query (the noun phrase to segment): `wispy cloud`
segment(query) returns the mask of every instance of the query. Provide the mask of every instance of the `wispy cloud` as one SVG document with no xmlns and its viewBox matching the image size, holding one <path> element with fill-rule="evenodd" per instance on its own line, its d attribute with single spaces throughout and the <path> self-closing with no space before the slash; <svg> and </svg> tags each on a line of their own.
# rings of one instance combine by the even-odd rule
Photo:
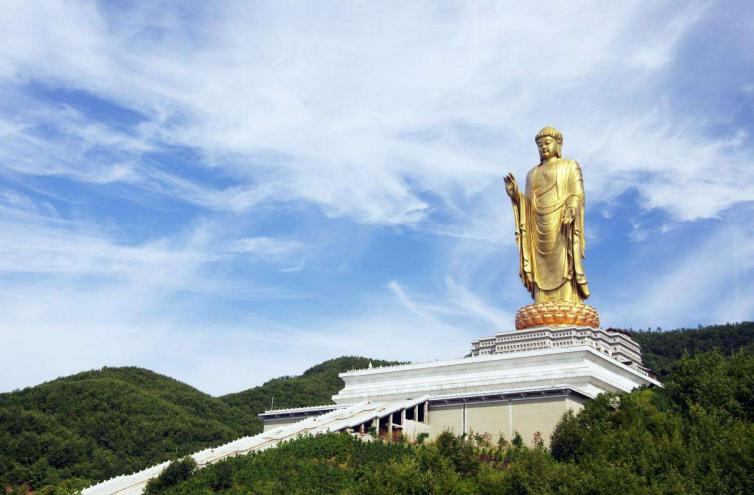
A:
<svg viewBox="0 0 754 495">
<path fill-rule="evenodd" d="M 754 271 L 754 244 L 750 241 L 754 235 L 750 221 L 729 220 L 725 224 L 715 228 L 703 242 L 682 253 L 634 280 L 628 282 L 625 288 L 627 293 L 617 301 L 606 301 L 607 305 L 602 309 L 607 323 L 618 326 L 619 322 L 631 321 L 638 327 L 658 326 L 658 322 L 671 321 L 694 326 L 698 323 L 711 324 L 721 322 L 740 321 L 751 317 L 754 306 L 752 275 Z M 652 239 L 649 244 L 654 245 L 659 241 Z M 647 263 L 652 264 L 651 259 L 644 259 Z"/>
<path fill-rule="evenodd" d="M 542 125 L 556 125 L 565 132 L 565 154 L 581 161 L 586 180 L 588 213 L 606 212 L 587 227 L 589 276 L 595 248 L 617 249 L 615 272 L 643 266 L 605 289 L 603 311 L 610 323 L 666 325 L 686 321 L 690 312 L 703 321 L 754 317 L 746 247 L 754 236 L 737 215 L 754 200 L 754 173 L 749 161 L 753 60 L 731 48 L 750 32 L 718 30 L 732 14 L 726 5 L 625 2 L 422 4 L 291 5 L 284 2 L 152 5 L 49 1 L 43 10 L 28 2 L 9 2 L 0 18 L 0 306 L 2 338 L 13 356 L 32 352 L 40 373 L 8 378 L 5 388 L 88 366 L 137 363 L 177 375 L 214 392 L 243 388 L 242 380 L 222 385 L 224 376 L 244 376 L 247 385 L 343 353 L 373 354 L 376 341 L 381 357 L 420 359 L 461 355 L 472 338 L 511 326 L 513 310 L 527 298 L 518 280 L 509 207 L 499 178 L 511 170 L 520 180 L 537 159 L 532 136 Z M 637 262 L 646 246 L 705 219 L 733 226 L 707 230 L 690 244 L 676 241 L 677 256 L 656 269 Z M 620 289 L 633 283 L 647 286 L 645 296 L 634 301 Z M 174 359 L 157 352 L 171 343 L 177 347 Z M 728 264 L 713 256 L 718 251 L 736 262 Z M 269 356 L 286 351 L 286 364 Z M 55 358 L 64 348 L 71 359 Z"/>
<path fill-rule="evenodd" d="M 395 295 L 402 306 L 403 306 L 415 314 L 428 322 L 440 325 L 440 321 L 427 310 L 423 308 L 412 300 L 397 281 L 393 280 L 389 282 L 388 287 Z"/>
<path fill-rule="evenodd" d="M 467 288 L 456 283 L 452 278 L 448 277 L 446 283 L 448 287 L 450 299 L 454 301 L 462 308 L 472 315 L 490 323 L 493 330 L 498 331 L 508 330 L 513 319 L 511 314 L 502 311 L 491 305 L 485 301 L 478 295 L 474 293 Z"/>
<path fill-rule="evenodd" d="M 330 215 L 350 217 L 362 222 L 412 224 L 432 214 L 428 194 L 452 208 L 458 193 L 468 197 L 506 169 L 523 170 L 532 159 L 531 135 L 546 119 L 560 121 L 571 136 L 581 136 L 572 152 L 593 151 L 595 169 L 623 176 L 609 188 L 595 188 L 597 200 L 638 185 L 632 177 L 647 170 L 679 169 L 646 177 L 650 206 L 668 208 L 684 220 L 711 215 L 737 200 L 729 183 L 710 178 L 713 188 L 694 210 L 662 188 L 689 188 L 689 182 L 706 177 L 710 161 L 735 163 L 740 144 L 701 136 L 702 128 L 673 111 L 658 116 L 652 76 L 672 63 L 676 46 L 706 10 L 695 5 L 680 10 L 629 2 L 594 9 L 582 4 L 539 12 L 534 20 L 531 9 L 490 4 L 483 7 L 402 7 L 400 16 L 356 6 L 337 12 L 324 7 L 316 13 L 268 4 L 250 8 L 240 3 L 210 12 L 181 12 L 195 23 L 154 22 L 146 9 L 118 13 L 118 24 L 111 21 L 110 12 L 93 4 L 50 6 L 50 14 L 40 16 L 16 3 L 6 25 L 3 62 L 6 83 L 25 79 L 77 88 L 140 112 L 146 118 L 133 129 L 133 137 L 120 136 L 96 123 L 76 124 L 78 147 L 107 144 L 123 153 L 177 143 L 200 150 L 213 167 L 228 168 L 244 191 L 262 175 L 274 187 L 264 199 L 311 201 Z M 654 29 L 644 25 L 636 37 L 637 19 L 661 15 L 665 21 Z M 238 194 L 217 194 L 214 202 L 238 209 Z M 164 182 L 165 192 L 184 197 L 181 185 Z M 682 147 L 688 152 L 683 167 L 672 152 Z M 100 172 L 105 179 L 119 178 L 122 168 Z M 631 60 L 646 73 L 638 75 L 620 61 Z M 56 126 L 67 131 L 75 121 L 68 117 Z M 605 106 L 608 112 L 585 111 L 587 106 Z M 573 97 L 586 91 L 593 97 L 588 101 Z M 638 98 L 622 98 L 629 92 L 638 93 Z M 35 151 L 46 146 L 29 142 Z M 597 173 L 598 185 L 608 185 Z"/>
<path fill-rule="evenodd" d="M 422 295 L 419 301 L 407 294 L 402 286 L 395 280 L 390 281 L 388 287 L 395 296 L 401 305 L 416 315 L 440 328 L 461 327 L 466 326 L 468 330 L 475 330 L 490 333 L 506 330 L 510 327 L 512 316 L 502 311 L 485 301 L 483 297 L 454 281 L 451 277 L 446 276 L 446 290 L 444 294 Z"/>
</svg>

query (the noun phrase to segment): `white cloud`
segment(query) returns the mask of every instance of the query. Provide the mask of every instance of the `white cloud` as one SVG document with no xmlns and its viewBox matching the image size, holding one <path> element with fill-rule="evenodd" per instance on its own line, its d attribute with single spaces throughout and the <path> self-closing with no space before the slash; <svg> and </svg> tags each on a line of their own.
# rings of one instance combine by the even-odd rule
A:
<svg viewBox="0 0 754 495">
<path fill-rule="evenodd" d="M 754 235 L 751 224 L 739 221 L 727 221 L 727 225 L 719 226 L 700 244 L 687 251 L 678 251 L 678 259 L 659 266 L 650 258 L 642 260 L 655 268 L 638 274 L 634 280 L 625 282 L 619 296 L 612 301 L 603 299 L 605 305 L 599 309 L 603 316 L 603 324 L 620 326 L 630 322 L 639 327 L 656 326 L 665 321 L 665 328 L 691 325 L 741 321 L 752 317 L 754 306 L 752 275 L 754 271 L 754 244 L 750 241 Z"/>
<path fill-rule="evenodd" d="M 712 1 L 696 3 L 681 11 L 668 16 L 667 20 L 662 29 L 648 32 L 648 39 L 642 39 L 644 34 L 640 29 L 634 32 L 634 36 L 641 40 L 636 50 L 630 58 L 630 62 L 638 67 L 650 70 L 655 70 L 670 63 L 674 57 L 674 48 L 686 33 L 689 27 L 699 21 L 707 9 L 711 6 Z M 668 5 L 667 9 L 673 8 Z M 647 22 L 647 26 L 652 25 Z"/>
<path fill-rule="evenodd" d="M 388 285 L 388 287 L 395 295 L 400 303 L 405 307 L 418 316 L 429 321 L 435 322 L 435 318 L 423 310 L 408 297 L 399 283 L 395 280 L 391 280 Z"/>
<path fill-rule="evenodd" d="M 690 123 L 678 119 L 674 122 L 669 116 L 656 111 L 639 119 L 623 119 L 596 133 L 585 155 L 593 159 L 587 178 L 588 195 L 599 200 L 609 200 L 629 188 L 635 188 L 642 198 L 646 209 L 660 208 L 668 212 L 677 220 L 689 221 L 714 217 L 733 204 L 754 200 L 754 170 L 746 164 L 746 144 L 749 135 L 740 131 L 731 136 L 710 141 L 692 131 Z"/>
<path fill-rule="evenodd" d="M 449 292 L 449 298 L 469 313 L 481 319 L 490 323 L 492 328 L 496 331 L 504 331 L 510 329 L 513 318 L 511 314 L 503 312 L 489 304 L 476 294 L 455 282 L 452 278 L 447 277 L 446 282 Z"/>
<path fill-rule="evenodd" d="M 127 284 L 101 285 L 92 290 L 79 285 L 46 282 L 42 284 L 28 284 L 0 293 L 0 306 L 4 314 L 0 335 L 3 341 L 2 358 L 7 369 L 0 379 L 0 389 L 5 390 L 34 384 L 63 375 L 104 366 L 139 365 L 189 382 L 207 391 L 228 391 L 240 384 L 215 373 L 199 377 L 197 368 L 204 359 L 221 357 L 216 368 L 221 368 L 224 363 L 238 363 L 234 356 L 240 352 L 247 356 L 253 349 L 248 333 L 244 343 L 238 336 L 230 338 L 215 328 L 202 327 L 190 322 L 194 313 L 184 304 L 179 304 L 162 290 Z M 248 366 L 258 365 L 265 353 L 259 353 L 256 360 L 238 368 L 237 372 Z M 237 373 L 226 376 L 237 376 L 239 380 L 261 380 L 265 376 L 239 377 Z M 245 345 L 248 351 L 244 353 L 244 347 L 228 346 L 229 342 Z M 167 313 L 162 310 L 166 304 L 173 309 Z M 212 356 L 224 352 L 225 356 Z M 246 382 L 246 386 L 256 382 Z"/>
<path fill-rule="evenodd" d="M 307 296 L 301 292 L 270 283 L 264 284 L 249 277 L 253 270 L 228 274 L 227 269 L 239 260 L 269 266 L 288 271 L 299 270 L 303 267 L 303 243 L 295 239 L 281 239 L 268 236 L 230 240 L 235 224 L 218 218 L 199 220 L 173 233 L 167 233 L 156 238 L 137 241 L 125 241 L 126 234 L 118 229 L 93 226 L 87 219 L 79 221 L 61 219 L 29 198 L 0 192 L 0 274 L 47 279 L 52 285 L 63 284 L 87 289 L 119 284 L 147 293 L 152 290 L 163 291 L 165 297 L 181 292 L 203 293 L 216 296 L 230 295 L 240 290 L 243 300 L 301 298 Z M 13 292 L 16 282 L 0 283 L 0 291 Z M 44 285 L 37 288 L 43 297 Z M 89 310 L 76 305 L 86 315 Z M 3 198 L 9 198 L 9 204 L 3 205 Z"/>
<path fill-rule="evenodd" d="M 0 354 L 7 371 L 0 376 L 0 391 L 31 385 L 63 375 L 104 366 L 138 365 L 177 378 L 215 395 L 242 390 L 274 377 L 301 372 L 309 366 L 340 355 L 364 355 L 377 358 L 420 361 L 459 357 L 467 352 L 473 333 L 470 329 L 433 323 L 391 306 L 374 304 L 366 314 L 357 318 L 313 320 L 306 326 L 291 326 L 250 316 L 237 318 L 230 324 L 197 315 L 190 301 L 179 303 L 163 292 L 130 285 L 113 285 L 90 290 L 79 287 L 44 283 L 16 287 L 13 292 L 0 292 L 0 311 L 3 315 L 0 333 L 3 343 Z M 167 302 L 173 309 L 168 312 L 161 310 Z"/>
<path fill-rule="evenodd" d="M 214 191 L 178 178 L 161 182 L 161 192 L 219 208 L 244 209 L 266 200 L 304 200 L 320 205 L 327 214 L 380 224 L 416 224 L 435 212 L 425 196 L 441 199 L 441 207 L 452 213 L 458 200 L 466 201 L 509 168 L 522 173 L 535 158 L 531 136 L 544 123 L 561 124 L 575 144 L 568 153 L 583 159 L 592 180 L 592 199 L 607 199 L 630 187 L 641 187 L 651 207 L 667 208 L 681 220 L 712 216 L 752 192 L 740 192 L 725 178 L 708 176 L 709 163 L 728 163 L 733 175 L 744 175 L 748 187 L 754 180 L 736 158 L 742 146 L 703 136 L 703 128 L 671 110 L 658 113 L 651 75 L 668 67 L 679 41 L 705 14 L 705 7 L 672 8 L 637 2 L 594 6 L 584 3 L 538 8 L 492 3 L 481 6 L 397 6 L 385 10 L 366 5 L 337 9 L 238 3 L 200 13 L 188 25 L 177 22 L 178 16 L 151 16 L 149 7 L 113 15 L 95 4 L 51 4 L 43 15 L 23 2 L 14 4 L 1 30 L 5 34 L 0 65 L 6 84 L 37 80 L 85 91 L 141 112 L 145 119 L 132 137 L 116 136 L 96 123 L 81 126 L 68 152 L 100 142 L 124 153 L 171 143 L 192 146 L 202 152 L 208 166 L 225 169 L 240 182 L 235 189 Z M 121 169 L 99 171 L 100 180 L 133 179 L 133 174 L 165 178 L 163 171 Z M 711 182 L 693 209 L 683 198 L 702 180 Z M 642 78 L 621 62 L 627 58 L 642 66 Z M 29 142 L 28 155 L 49 145 Z M 640 22 L 651 15 L 664 20 L 653 25 Z M 683 163 L 671 151 L 686 151 Z M 650 173 L 640 185 L 635 177 Z"/>
<path fill-rule="evenodd" d="M 302 249 L 303 245 L 300 241 L 290 240 L 282 240 L 264 236 L 262 237 L 244 238 L 234 241 L 230 248 L 231 251 L 245 253 L 251 253 L 259 256 L 286 257 Z"/>
<path fill-rule="evenodd" d="M 38 102 L 23 97 L 21 105 L 28 104 L 23 113 L 10 117 L 0 116 L 0 132 L 3 138 L 3 144 L 0 148 L 0 162 L 6 170 L 25 175 L 46 176 L 62 176 L 78 182 L 101 184 L 116 182 L 137 182 L 139 178 L 133 160 L 140 153 L 151 149 L 148 144 L 123 132 L 89 120 L 79 112 L 67 106 L 52 110 L 42 108 Z M 54 138 L 44 136 L 40 129 L 53 128 L 57 134 Z M 107 158 L 97 156 L 96 153 L 107 153 Z M 12 92 L 3 94 L 8 98 L 15 96 Z M 118 150 L 120 154 L 112 156 L 112 150 Z"/>
<path fill-rule="evenodd" d="M 0 243 L 0 273 L 14 273 L 60 275 L 72 277 L 96 276 L 137 281 L 141 284 L 160 285 L 179 287 L 188 286 L 197 266 L 218 259 L 214 254 L 191 248 L 192 239 L 160 239 L 137 245 L 118 243 L 101 232 L 78 231 L 75 224 L 60 222 L 33 223 L 37 218 L 27 216 L 23 225 L 15 222 L 0 221 L 0 229 L 3 233 Z"/>
<path fill-rule="evenodd" d="M 496 308 L 470 289 L 457 283 L 450 276 L 446 276 L 445 284 L 446 290 L 444 294 L 423 294 L 418 297 L 410 297 L 399 283 L 393 279 L 387 286 L 396 297 L 400 305 L 435 327 L 438 332 L 443 331 L 451 333 L 457 332 L 459 328 L 465 328 L 466 332 L 478 332 L 489 334 L 510 329 L 513 319 L 511 315 Z"/>
<path fill-rule="evenodd" d="M 749 136 L 730 122 L 712 136 L 706 123 L 673 103 L 667 81 L 679 73 L 678 46 L 714 6 L 683 6 L 636 2 L 417 4 L 287 5 L 279 2 L 194 5 L 198 12 L 175 11 L 181 6 L 140 4 L 114 13 L 108 3 L 49 1 L 43 10 L 29 2 L 8 2 L 0 21 L 0 178 L 36 189 L 45 199 L 2 186 L 0 202 L 0 308 L 4 358 L 10 371 L 3 388 L 101 365 L 138 364 L 179 377 L 212 392 L 237 390 L 343 353 L 400 359 L 444 358 L 464 354 L 471 339 L 512 325 L 512 315 L 497 308 L 489 294 L 513 308 L 526 295 L 516 276 L 510 210 L 499 179 L 510 169 L 521 179 L 537 158 L 532 136 L 543 124 L 557 125 L 566 133 L 565 155 L 579 159 L 585 172 L 588 202 L 611 212 L 611 202 L 627 191 L 637 190 L 645 209 L 662 209 L 670 214 L 665 226 L 719 216 L 733 206 L 754 199 L 754 171 L 747 156 Z M 215 268 L 238 257 L 282 271 L 301 270 L 314 247 L 308 241 L 235 228 L 221 215 L 246 214 L 273 203 L 318 208 L 328 216 L 439 235 L 435 292 L 412 280 L 389 281 L 388 289 L 398 301 L 367 293 L 378 301 L 361 312 L 296 326 L 252 316 L 231 323 L 197 318 L 196 309 L 179 298 L 187 292 L 236 293 L 247 299 L 302 297 L 299 293 Z M 709 292 L 723 293 L 736 265 L 750 272 L 747 231 L 726 233 L 647 282 L 646 296 L 633 303 L 603 308 L 608 321 L 678 321 L 695 308 L 709 306 L 709 321 L 753 314 L 748 282 L 740 282 L 731 297 L 708 299 Z M 75 218 L 52 204 L 71 202 L 39 178 L 64 178 L 103 193 L 139 202 L 157 196 L 198 206 L 196 217 L 153 239 L 130 240 L 123 225 L 103 226 L 90 219 Z M 95 97 L 98 104 L 122 106 L 131 118 L 111 122 L 71 103 L 57 103 L 38 95 L 49 92 Z M 176 145 L 197 153 L 168 164 L 146 154 L 170 151 Z M 717 250 L 736 261 L 729 265 L 710 255 Z M 24 363 L 34 359 L 33 373 Z"/>
<path fill-rule="evenodd" d="M 233 253 L 239 253 L 243 255 L 260 261 L 277 264 L 280 270 L 286 272 L 301 271 L 305 265 L 305 244 L 299 240 L 291 239 L 281 239 L 264 236 L 258 237 L 244 238 L 233 241 L 230 245 L 229 251 Z"/>
</svg>

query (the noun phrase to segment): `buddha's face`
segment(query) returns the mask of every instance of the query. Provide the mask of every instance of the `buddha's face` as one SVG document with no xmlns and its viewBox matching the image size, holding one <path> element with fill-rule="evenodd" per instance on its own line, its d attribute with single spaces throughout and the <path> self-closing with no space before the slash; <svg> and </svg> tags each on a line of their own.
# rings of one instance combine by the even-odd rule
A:
<svg viewBox="0 0 754 495">
<path fill-rule="evenodd" d="M 540 158 L 543 161 L 557 156 L 557 149 L 558 145 L 557 140 L 549 136 L 544 136 L 536 140 Z"/>
</svg>

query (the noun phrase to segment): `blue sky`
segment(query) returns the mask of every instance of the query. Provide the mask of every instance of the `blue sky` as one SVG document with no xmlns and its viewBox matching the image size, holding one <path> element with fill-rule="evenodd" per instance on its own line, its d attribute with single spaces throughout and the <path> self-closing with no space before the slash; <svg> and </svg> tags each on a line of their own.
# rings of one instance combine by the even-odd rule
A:
<svg viewBox="0 0 754 495">
<path fill-rule="evenodd" d="M 582 164 L 587 194 L 587 276 L 604 326 L 667 328 L 754 319 L 754 162 L 751 156 L 754 107 L 754 16 L 749 2 L 443 2 L 223 2 L 18 2 L 5 3 L 0 20 L 0 199 L 0 390 L 10 390 L 82 370 L 105 366 L 138 365 L 173 376 L 215 395 L 240 390 L 344 354 L 421 361 L 462 356 L 474 338 L 513 328 L 515 310 L 529 301 L 518 279 L 511 210 L 501 179 L 510 170 L 521 180 L 538 159 L 532 136 L 544 125 L 554 125 L 565 134 L 564 154 Z"/>
</svg>

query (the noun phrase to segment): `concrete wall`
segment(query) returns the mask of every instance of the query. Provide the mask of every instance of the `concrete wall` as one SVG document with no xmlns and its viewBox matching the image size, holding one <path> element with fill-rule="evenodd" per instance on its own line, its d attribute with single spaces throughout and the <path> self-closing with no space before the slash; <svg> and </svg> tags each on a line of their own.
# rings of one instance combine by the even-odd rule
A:
<svg viewBox="0 0 754 495">
<path fill-rule="evenodd" d="M 434 439 L 445 430 L 449 430 L 457 435 L 463 434 L 463 405 L 452 405 L 450 406 L 440 406 L 434 407 L 430 406 L 429 412 L 430 438 Z"/>
<path fill-rule="evenodd" d="M 545 445 L 549 445 L 551 435 L 556 425 L 569 408 L 577 412 L 583 408 L 583 402 L 581 398 L 561 396 L 562 397 L 545 397 L 533 399 L 513 400 L 467 404 L 439 405 L 431 405 L 429 413 L 430 437 L 435 440 L 444 430 L 449 430 L 458 435 L 465 433 L 476 433 L 489 434 L 495 442 L 502 434 L 509 442 L 517 430 L 526 444 L 533 445 L 535 432 L 539 432 Z"/>
<path fill-rule="evenodd" d="M 403 426 L 402 432 L 405 437 L 410 440 L 415 440 L 419 434 L 425 433 L 430 434 L 430 429 L 429 425 L 419 422 L 407 419 Z"/>
<path fill-rule="evenodd" d="M 288 425 L 300 421 L 305 418 L 298 418 L 276 419 L 265 419 L 263 422 L 263 432 L 265 432 L 278 427 Z"/>
<path fill-rule="evenodd" d="M 584 396 L 593 397 L 605 392 L 627 392 L 643 385 L 662 386 L 644 371 L 632 368 L 593 348 L 585 346 L 526 351 L 504 354 L 494 354 L 455 360 L 371 368 L 343 373 L 339 375 L 346 385 L 332 399 L 337 404 L 352 404 L 368 399 L 374 401 L 386 401 L 427 396 L 431 398 L 461 396 L 466 397 L 476 394 L 486 394 L 493 391 L 504 393 L 519 390 L 530 390 L 569 389 Z"/>
<path fill-rule="evenodd" d="M 466 433 L 485 433 L 492 436 L 493 441 L 497 441 L 500 435 L 510 440 L 512 436 L 512 426 L 511 419 L 515 414 L 511 414 L 511 410 L 510 401 L 495 403 L 490 404 L 486 403 L 467 405 L 466 415 L 467 419 Z"/>
</svg>

